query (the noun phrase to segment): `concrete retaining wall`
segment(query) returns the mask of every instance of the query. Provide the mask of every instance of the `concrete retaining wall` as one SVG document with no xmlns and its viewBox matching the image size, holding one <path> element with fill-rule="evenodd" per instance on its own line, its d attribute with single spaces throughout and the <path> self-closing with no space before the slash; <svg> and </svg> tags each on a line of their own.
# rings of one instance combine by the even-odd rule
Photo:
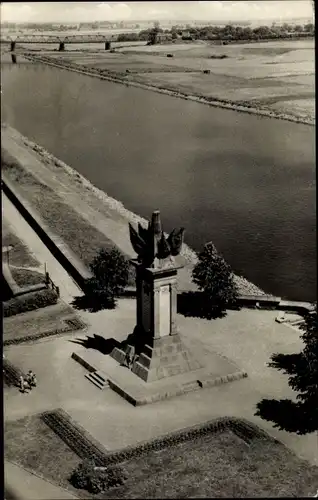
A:
<svg viewBox="0 0 318 500">
<path fill-rule="evenodd" d="M 258 296 L 254 295 L 241 295 L 238 300 L 238 304 L 242 307 L 258 307 L 264 309 L 276 309 L 281 301 L 281 297 L 262 295 Z"/>
<path fill-rule="evenodd" d="M 273 296 L 245 296 L 241 295 L 238 300 L 239 305 L 243 307 L 247 307 L 263 309 L 290 311 L 295 312 L 302 314 L 305 314 L 313 309 L 313 305 L 309 302 L 297 301 L 293 301 L 283 300 L 279 297 Z"/>
<path fill-rule="evenodd" d="M 3 191 L 47 247 L 54 256 L 71 276 L 83 291 L 85 288 L 85 282 L 87 279 L 92 277 L 92 274 L 63 241 L 55 234 L 51 230 L 38 214 L 37 214 L 29 204 L 21 195 L 17 193 L 17 190 L 6 177 L 5 174 L 2 174 L 2 187 Z"/>
</svg>

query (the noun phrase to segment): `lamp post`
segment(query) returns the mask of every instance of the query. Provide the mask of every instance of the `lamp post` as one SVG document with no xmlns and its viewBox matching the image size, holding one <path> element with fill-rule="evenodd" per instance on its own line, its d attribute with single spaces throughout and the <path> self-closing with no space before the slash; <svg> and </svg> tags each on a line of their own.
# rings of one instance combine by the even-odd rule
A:
<svg viewBox="0 0 318 500">
<path fill-rule="evenodd" d="M 10 245 L 6 248 L 7 252 L 7 262 L 9 268 L 9 252 L 15 247 L 12 245 Z"/>
</svg>

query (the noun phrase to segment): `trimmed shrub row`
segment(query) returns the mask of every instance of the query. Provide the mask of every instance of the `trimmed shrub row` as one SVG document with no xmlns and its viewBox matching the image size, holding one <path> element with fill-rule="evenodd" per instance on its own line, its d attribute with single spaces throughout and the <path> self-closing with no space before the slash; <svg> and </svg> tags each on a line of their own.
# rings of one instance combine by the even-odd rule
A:
<svg viewBox="0 0 318 500">
<path fill-rule="evenodd" d="M 106 466 L 105 460 L 107 453 L 106 449 L 99 443 L 83 428 L 79 424 L 74 422 L 71 418 L 63 409 L 60 408 L 55 410 L 42 413 L 41 418 L 78 456 L 84 460 L 88 459 L 93 460 L 96 466 Z"/>
<path fill-rule="evenodd" d="M 234 418 L 230 418 L 228 428 L 237 435 L 241 439 L 248 443 L 255 439 L 271 441 L 277 443 L 278 441 L 273 437 L 268 434 L 260 428 L 246 420 L 242 419 Z"/>
<path fill-rule="evenodd" d="M 6 359 L 3 359 L 3 377 L 6 384 L 6 385 L 10 386 L 14 386 L 18 384 L 19 382 L 19 378 L 21 375 L 24 376 L 24 373 L 18 368 L 14 366 L 11 362 Z"/>
<path fill-rule="evenodd" d="M 233 432 L 240 438 L 249 443 L 254 439 L 271 440 L 277 443 L 277 440 L 249 422 L 242 419 L 225 417 L 203 424 L 178 431 L 150 441 L 131 446 L 117 452 L 109 453 L 98 443 L 83 429 L 79 425 L 74 423 L 68 414 L 63 409 L 59 409 L 52 412 L 43 413 L 41 417 L 47 425 L 63 439 L 66 443 L 80 458 L 84 459 L 88 457 L 93 460 L 99 466 L 106 466 L 112 464 L 117 464 L 143 455 L 153 450 L 157 451 L 168 447 L 175 446 L 183 442 L 189 441 L 211 433 L 223 432 L 229 429 Z"/>
<path fill-rule="evenodd" d="M 72 325 L 70 324 L 64 327 L 54 330 L 47 331 L 36 334 L 31 335 L 27 335 L 13 339 L 4 340 L 3 344 L 4 346 L 15 345 L 36 340 L 47 337 L 54 336 L 78 330 L 84 328 L 86 325 L 77 319 Z"/>
<path fill-rule="evenodd" d="M 58 296 L 56 292 L 50 289 L 40 291 L 36 292 L 32 292 L 28 294 L 11 299 L 3 303 L 3 313 L 4 317 L 8 317 L 26 312 L 56 304 L 58 300 Z"/>
</svg>

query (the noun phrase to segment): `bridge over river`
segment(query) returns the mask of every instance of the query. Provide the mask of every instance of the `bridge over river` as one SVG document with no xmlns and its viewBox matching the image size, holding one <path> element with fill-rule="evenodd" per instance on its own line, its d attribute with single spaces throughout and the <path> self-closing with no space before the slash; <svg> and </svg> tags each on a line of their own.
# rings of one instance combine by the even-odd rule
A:
<svg viewBox="0 0 318 500">
<path fill-rule="evenodd" d="M 83 34 L 65 35 L 61 34 L 55 35 L 22 34 L 17 36 L 6 36 L 2 35 L 0 41 L 1 44 L 10 44 L 12 52 L 15 51 L 17 44 L 58 44 L 59 48 L 59 51 L 65 51 L 65 44 L 70 44 L 101 43 L 105 44 L 105 50 L 111 50 L 111 42 L 114 42 L 118 40 L 118 34 L 111 35 L 106 33 L 105 34 L 97 33 L 95 34 Z"/>
</svg>

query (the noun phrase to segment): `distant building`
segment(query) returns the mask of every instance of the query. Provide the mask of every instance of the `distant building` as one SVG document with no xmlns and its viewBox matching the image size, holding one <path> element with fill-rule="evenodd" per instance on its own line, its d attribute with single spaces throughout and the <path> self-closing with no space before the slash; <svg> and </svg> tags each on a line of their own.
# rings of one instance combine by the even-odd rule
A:
<svg viewBox="0 0 318 500">
<path fill-rule="evenodd" d="M 161 43 L 165 42 L 172 41 L 172 37 L 171 33 L 158 33 L 157 36 L 157 43 Z"/>
</svg>

